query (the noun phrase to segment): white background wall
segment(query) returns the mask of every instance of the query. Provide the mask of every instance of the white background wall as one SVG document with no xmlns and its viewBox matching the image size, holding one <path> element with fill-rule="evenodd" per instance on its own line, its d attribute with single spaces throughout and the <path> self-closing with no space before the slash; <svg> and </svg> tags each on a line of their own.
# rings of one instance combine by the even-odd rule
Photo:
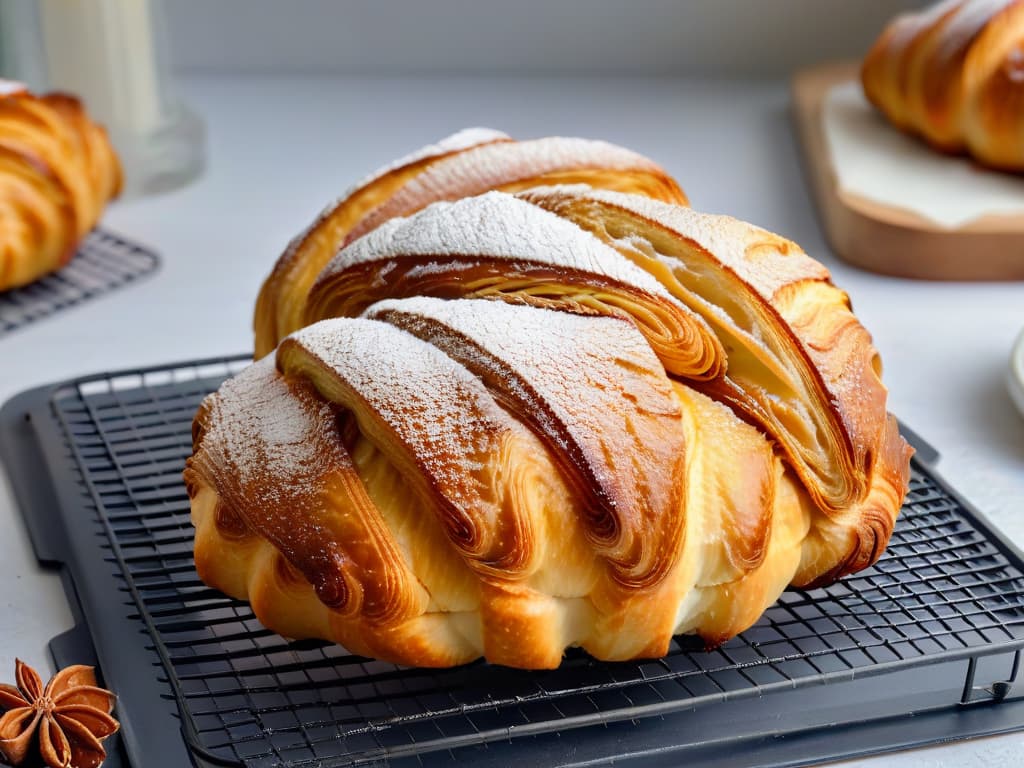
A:
<svg viewBox="0 0 1024 768">
<path fill-rule="evenodd" d="M 194 73 L 310 74 L 506 74 L 673 75 L 772 78 L 785 76 L 800 67 L 832 58 L 860 58 L 889 18 L 903 10 L 925 5 L 925 0 L 473 0 L 166 0 L 165 6 L 172 58 L 178 70 Z"/>
</svg>

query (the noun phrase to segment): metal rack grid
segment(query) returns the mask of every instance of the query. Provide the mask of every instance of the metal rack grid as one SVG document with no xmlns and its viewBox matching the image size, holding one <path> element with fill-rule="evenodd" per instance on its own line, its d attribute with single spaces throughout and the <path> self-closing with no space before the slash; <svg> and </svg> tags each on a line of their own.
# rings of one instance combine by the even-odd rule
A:
<svg viewBox="0 0 1024 768">
<path fill-rule="evenodd" d="M 52 404 L 110 540 L 111 561 L 122 570 L 127 602 L 134 606 L 167 673 L 167 683 L 180 708 L 183 731 L 193 754 L 210 763 L 252 766 L 327 766 L 386 759 L 398 764 L 418 764 L 422 755 L 602 723 L 640 719 L 840 679 L 858 678 L 949 659 L 971 659 L 962 702 L 970 700 L 975 656 L 1024 646 L 1024 577 L 1017 556 L 976 527 L 959 503 L 927 475 L 915 469 L 911 490 L 888 552 L 875 567 L 826 589 L 787 592 L 751 630 L 708 653 L 679 638 L 663 660 L 607 664 L 572 650 L 557 671 L 525 672 L 478 663 L 450 670 L 409 669 L 350 655 L 336 646 L 313 642 L 288 642 L 261 627 L 246 604 L 228 598 L 199 582 L 193 566 L 189 505 L 179 474 L 191 449 L 190 424 L 201 398 L 246 361 L 224 360 L 209 364 L 84 380 L 54 391 Z"/>
<path fill-rule="evenodd" d="M 134 281 L 154 271 L 160 262 L 157 254 L 151 250 L 105 230 L 95 229 L 87 235 L 74 258 L 61 270 L 23 287 L 0 292 L 0 337 L 16 329 Z"/>
</svg>

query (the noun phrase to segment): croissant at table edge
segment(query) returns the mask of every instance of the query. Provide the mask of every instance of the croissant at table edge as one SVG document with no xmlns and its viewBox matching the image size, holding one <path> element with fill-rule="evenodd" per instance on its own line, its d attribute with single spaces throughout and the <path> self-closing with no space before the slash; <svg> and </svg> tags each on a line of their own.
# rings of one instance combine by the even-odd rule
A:
<svg viewBox="0 0 1024 768">
<path fill-rule="evenodd" d="M 444 190 L 477 187 L 459 177 L 408 191 L 408 178 L 330 231 L 331 242 L 358 232 L 335 254 L 292 247 L 282 261 L 317 270 L 270 292 L 281 262 L 260 295 L 285 298 L 276 319 L 295 326 L 276 348 L 205 399 L 193 424 L 194 453 L 184 470 L 194 521 L 196 570 L 206 583 L 250 603 L 262 623 L 285 636 L 334 640 L 356 653 L 409 665 L 448 666 L 479 659 L 521 668 L 555 668 L 570 645 L 607 661 L 664 655 L 674 634 L 695 632 L 711 647 L 750 627 L 786 587 L 822 585 L 874 563 L 888 542 L 908 484 L 910 451 L 887 412 L 877 353 L 826 270 L 789 241 L 734 219 L 695 212 L 660 194 L 675 183 L 648 185 L 652 196 L 617 191 L 635 184 L 633 168 L 600 171 L 601 185 L 561 184 L 488 192 L 446 202 Z M 494 179 L 493 166 L 459 165 L 459 173 Z M 644 180 L 669 178 L 641 165 Z"/>
<path fill-rule="evenodd" d="M 925 138 L 935 148 L 947 152 L 968 152 L 980 162 L 997 168 L 1019 172 L 1024 169 L 1024 0 L 945 0 L 918 12 L 902 14 L 887 26 L 865 58 L 860 72 L 865 95 L 895 126 Z"/>
<path fill-rule="evenodd" d="M 81 240 L 97 223 L 107 202 L 119 194 L 122 183 L 121 166 L 103 128 L 90 120 L 80 102 L 72 96 L 57 93 L 35 96 L 16 83 L 0 80 L 0 291 L 24 285 L 64 266 L 73 256 Z"/>
</svg>

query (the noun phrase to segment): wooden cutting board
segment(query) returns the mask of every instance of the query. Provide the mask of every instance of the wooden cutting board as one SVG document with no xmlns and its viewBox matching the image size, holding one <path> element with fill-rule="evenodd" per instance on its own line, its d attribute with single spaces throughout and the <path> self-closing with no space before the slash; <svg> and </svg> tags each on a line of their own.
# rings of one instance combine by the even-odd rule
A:
<svg viewBox="0 0 1024 768">
<path fill-rule="evenodd" d="M 943 226 L 915 211 L 912 206 L 900 206 L 872 199 L 840 187 L 823 120 L 825 97 L 833 87 L 858 79 L 857 64 L 844 63 L 825 65 L 798 73 L 792 84 L 793 106 L 806 165 L 821 218 L 833 249 L 841 258 L 864 269 L 886 274 L 912 278 L 943 280 L 1024 280 L 1024 213 L 987 214 L 958 226 Z M 935 152 L 938 162 L 964 162 Z M 959 190 L 951 189 L 948 194 L 955 195 Z"/>
</svg>

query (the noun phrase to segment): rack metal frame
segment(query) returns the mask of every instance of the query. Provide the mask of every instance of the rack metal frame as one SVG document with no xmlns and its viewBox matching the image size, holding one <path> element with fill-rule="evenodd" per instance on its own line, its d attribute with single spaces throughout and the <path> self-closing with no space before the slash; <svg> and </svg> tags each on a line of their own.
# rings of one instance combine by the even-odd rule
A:
<svg viewBox="0 0 1024 768">
<path fill-rule="evenodd" d="M 514 759 L 545 765 L 587 765 L 615 759 L 617 764 L 795 765 L 1024 727 L 1024 699 L 1014 687 L 1024 643 L 1024 557 L 943 482 L 924 461 L 915 459 L 911 489 L 888 552 L 874 567 L 825 589 L 786 592 L 755 626 L 712 652 L 680 636 L 663 659 L 610 664 L 571 650 L 558 670 L 526 673 L 480 662 L 448 670 L 411 669 L 351 655 L 334 644 L 288 641 L 260 626 L 247 605 L 206 587 L 194 573 L 189 503 L 179 474 L 191 449 L 191 419 L 201 399 L 249 361 L 241 356 L 93 376 L 26 392 L 0 410 L 0 448 L 40 561 L 61 566 L 80 626 L 53 644 L 58 661 L 81 660 L 95 653 L 107 682 L 119 693 L 125 763 L 150 766 L 241 766 L 442 765 L 469 758 L 482 765 L 503 765 Z"/>
</svg>

